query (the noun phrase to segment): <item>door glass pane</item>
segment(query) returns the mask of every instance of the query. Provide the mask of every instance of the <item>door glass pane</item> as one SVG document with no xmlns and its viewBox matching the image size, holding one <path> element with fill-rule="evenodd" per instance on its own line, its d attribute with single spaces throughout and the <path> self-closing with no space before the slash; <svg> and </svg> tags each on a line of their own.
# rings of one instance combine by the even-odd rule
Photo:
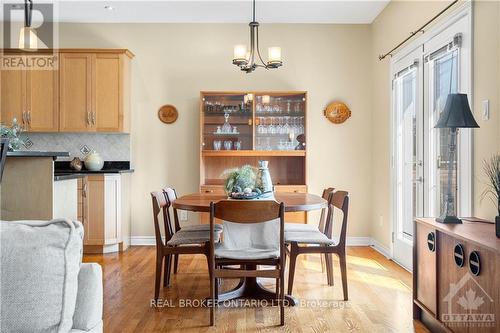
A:
<svg viewBox="0 0 500 333">
<path fill-rule="evenodd" d="M 397 183 L 398 193 L 397 197 L 398 203 L 398 218 L 399 232 L 407 236 L 411 237 L 413 232 L 413 221 L 417 213 L 418 188 L 417 175 L 417 132 L 416 109 L 416 70 L 413 69 L 401 77 L 397 79 L 395 93 L 397 124 Z"/>
<path fill-rule="evenodd" d="M 458 89 L 457 79 L 458 75 L 458 51 L 455 50 L 435 59 L 434 72 L 433 93 L 434 119 L 438 119 L 445 106 L 447 97 L 449 93 L 456 93 Z M 447 190 L 447 180 L 449 167 L 454 171 L 452 179 L 452 192 L 455 198 L 457 198 L 457 155 L 450 161 L 448 150 L 448 146 L 450 137 L 450 129 L 433 129 L 436 133 L 434 137 L 435 139 L 434 145 L 436 154 L 437 178 L 437 193 L 436 197 L 438 201 L 435 206 L 437 210 L 434 213 L 437 217 L 441 212 L 444 203 Z"/>
</svg>

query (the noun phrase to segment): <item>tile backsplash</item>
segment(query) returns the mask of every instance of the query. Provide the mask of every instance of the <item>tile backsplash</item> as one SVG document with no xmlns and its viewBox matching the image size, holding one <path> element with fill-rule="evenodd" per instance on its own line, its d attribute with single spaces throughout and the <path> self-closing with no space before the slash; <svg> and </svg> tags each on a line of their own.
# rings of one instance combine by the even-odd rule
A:
<svg viewBox="0 0 500 333">
<path fill-rule="evenodd" d="M 71 154 L 69 158 L 60 158 L 57 160 L 70 160 L 74 157 L 80 157 L 82 160 L 88 152 L 94 150 L 98 152 L 105 161 L 130 161 L 130 134 L 124 134 L 78 133 L 23 133 L 22 137 L 26 142 L 22 150 L 37 151 L 67 151 Z"/>
</svg>

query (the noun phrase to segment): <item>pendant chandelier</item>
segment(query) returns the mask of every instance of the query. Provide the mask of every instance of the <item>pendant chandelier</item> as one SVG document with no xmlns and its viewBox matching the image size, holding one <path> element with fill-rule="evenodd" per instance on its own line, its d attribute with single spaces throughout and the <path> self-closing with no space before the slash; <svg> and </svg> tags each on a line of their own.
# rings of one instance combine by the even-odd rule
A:
<svg viewBox="0 0 500 333">
<path fill-rule="evenodd" d="M 249 23 L 250 31 L 250 51 L 247 51 L 247 46 L 243 44 L 235 45 L 234 52 L 233 64 L 239 67 L 243 71 L 250 73 L 254 71 L 258 66 L 266 69 L 274 69 L 282 66 L 281 53 L 281 47 L 268 47 L 268 60 L 266 64 L 262 58 L 259 48 L 259 36 L 258 32 L 259 24 L 255 19 L 255 0 L 253 0 L 253 20 Z"/>
<path fill-rule="evenodd" d="M 24 9 L 24 27 L 20 29 L 19 42 L 19 49 L 30 51 L 36 51 L 38 47 L 38 38 L 36 32 L 36 30 L 31 27 L 32 18 L 33 4 L 32 0 L 25 0 Z"/>
</svg>

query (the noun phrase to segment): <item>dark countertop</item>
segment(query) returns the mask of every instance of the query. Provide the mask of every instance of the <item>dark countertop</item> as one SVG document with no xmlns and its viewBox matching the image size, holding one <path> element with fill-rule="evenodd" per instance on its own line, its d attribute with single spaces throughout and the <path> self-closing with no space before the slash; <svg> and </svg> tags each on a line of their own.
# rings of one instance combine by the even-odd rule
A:
<svg viewBox="0 0 500 333">
<path fill-rule="evenodd" d="M 79 173 L 58 173 L 54 175 L 54 181 L 68 180 L 82 178 L 86 176 L 85 174 Z"/>
<path fill-rule="evenodd" d="M 69 152 L 60 152 L 40 151 L 8 151 L 7 153 L 7 157 L 52 157 L 55 159 L 58 157 L 68 157 L 70 156 Z"/>
<path fill-rule="evenodd" d="M 87 170 L 84 165 L 82 170 L 78 171 L 70 168 L 70 162 L 64 161 L 56 161 L 55 164 L 55 169 L 54 176 L 67 175 L 81 175 L 94 174 L 123 173 L 132 173 L 135 171 L 130 166 L 130 161 L 105 161 L 104 164 L 103 169 L 96 171 Z"/>
</svg>

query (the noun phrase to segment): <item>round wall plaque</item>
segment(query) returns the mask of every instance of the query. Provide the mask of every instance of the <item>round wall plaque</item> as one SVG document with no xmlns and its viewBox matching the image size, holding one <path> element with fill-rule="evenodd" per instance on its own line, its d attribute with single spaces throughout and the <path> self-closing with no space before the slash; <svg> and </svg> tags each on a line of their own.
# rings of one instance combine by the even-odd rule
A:
<svg viewBox="0 0 500 333">
<path fill-rule="evenodd" d="M 333 123 L 336 124 L 340 124 L 346 121 L 347 119 L 351 117 L 351 112 L 349 109 L 344 103 L 340 102 L 334 102 L 330 104 L 325 108 L 324 113 L 325 117 Z"/>
<path fill-rule="evenodd" d="M 174 105 L 164 105 L 159 109 L 158 114 L 159 119 L 164 123 L 169 124 L 173 123 L 177 120 L 178 116 L 178 112 Z"/>
</svg>

